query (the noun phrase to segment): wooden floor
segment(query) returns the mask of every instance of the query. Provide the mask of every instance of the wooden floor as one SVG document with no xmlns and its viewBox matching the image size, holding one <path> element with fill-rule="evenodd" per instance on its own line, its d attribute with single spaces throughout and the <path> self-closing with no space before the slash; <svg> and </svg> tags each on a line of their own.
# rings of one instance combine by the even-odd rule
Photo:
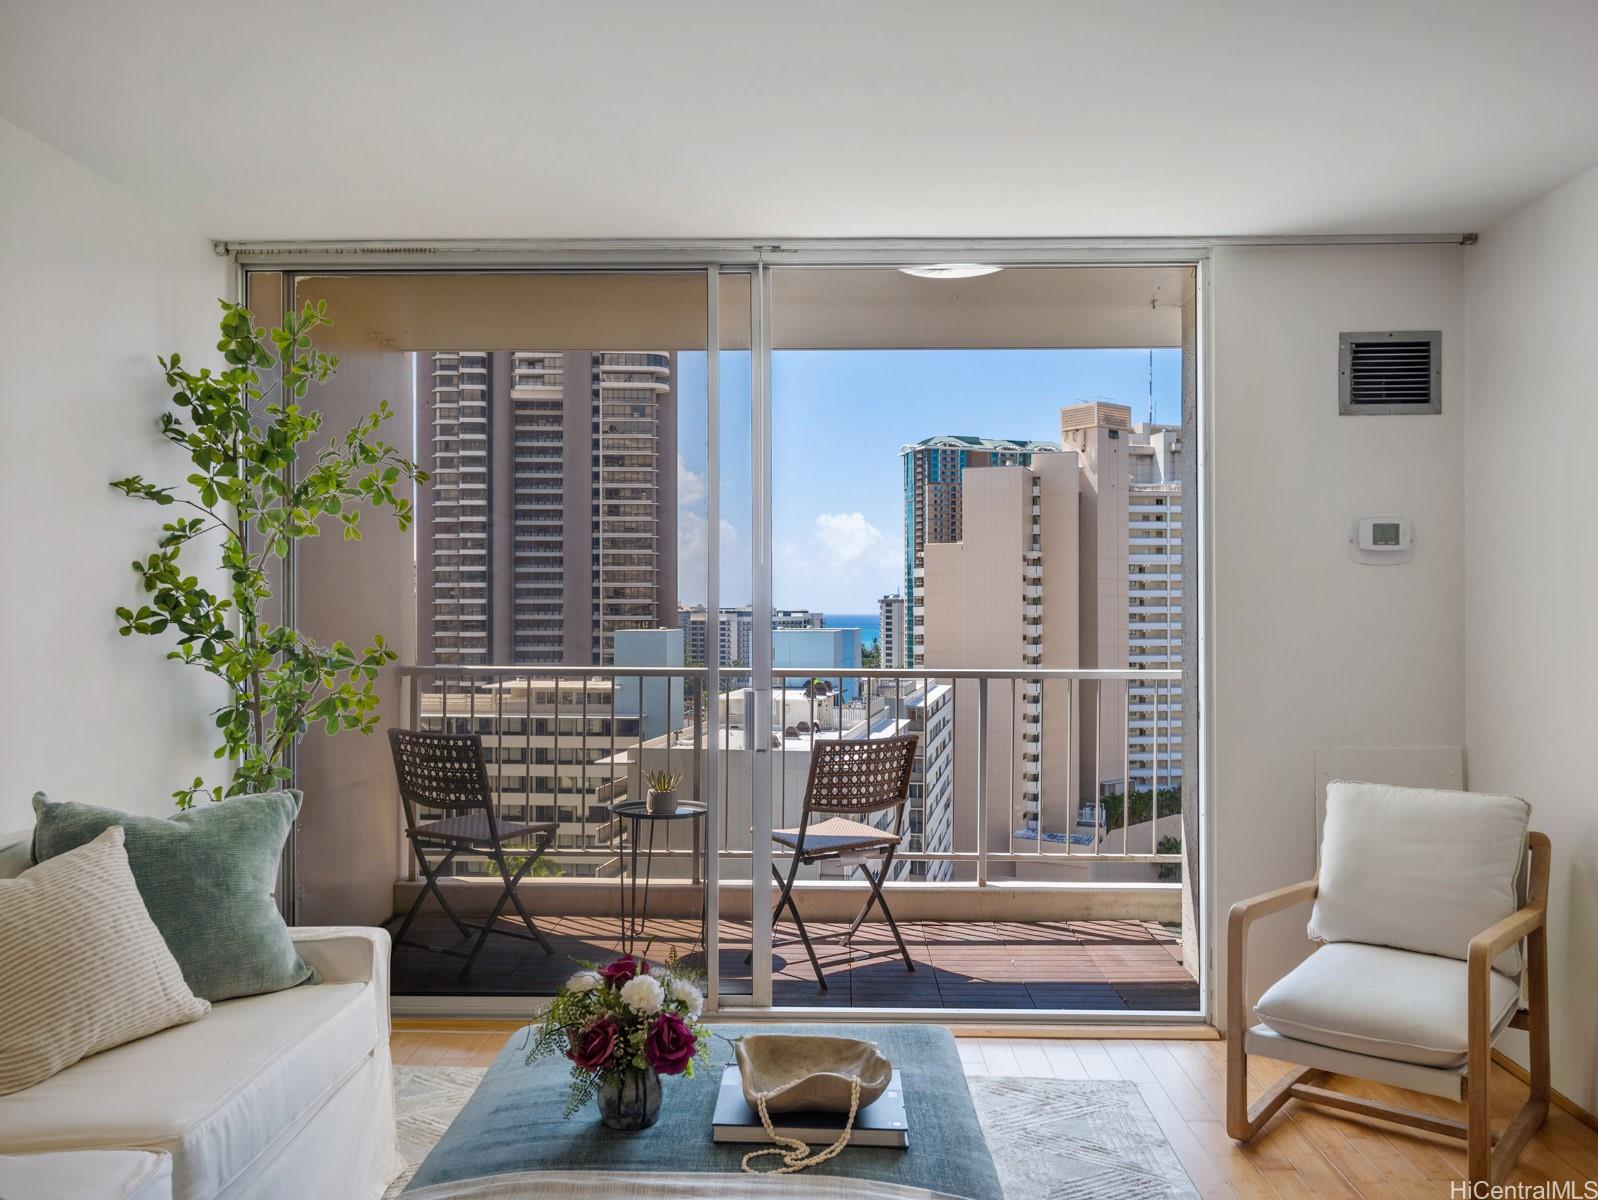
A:
<svg viewBox="0 0 1598 1200">
<path fill-rule="evenodd" d="M 773 984 L 774 1002 L 781 1006 L 1196 1011 L 1198 985 L 1180 962 L 1180 935 L 1156 923 L 1124 920 L 1088 922 L 913 922 L 900 925 L 915 971 L 907 970 L 885 923 L 864 924 L 850 945 L 818 941 L 816 950 L 829 987 L 820 989 L 801 945 L 787 941 L 792 927 L 779 926 Z M 559 917 L 539 920 L 556 953 L 547 955 L 533 942 L 492 934 L 466 983 L 458 979 L 462 960 L 410 947 L 397 947 L 393 956 L 393 992 L 398 995 L 460 994 L 529 996 L 548 995 L 573 972 L 576 960 L 604 961 L 621 952 L 616 918 Z M 648 955 L 663 959 L 673 950 L 691 960 L 702 957 L 697 922 L 661 920 L 650 922 Z M 733 990 L 750 976 L 748 923 L 722 922 L 720 965 L 724 987 Z M 442 915 L 418 919 L 408 937 L 431 945 L 458 947 L 468 944 Z M 837 938 L 845 927 L 818 923 L 809 927 L 814 938 Z"/>
<path fill-rule="evenodd" d="M 1463 1177 L 1464 1155 L 1452 1140 L 1339 1117 L 1291 1101 L 1251 1145 L 1239 1147 L 1226 1136 L 1223 1123 L 1224 1042 L 1186 1041 L 961 1038 L 959 1046 L 967 1074 L 1021 1075 L 1081 1079 L 1125 1079 L 1135 1083 L 1196 1188 L 1208 1200 L 1451 1200 L 1449 1184 Z M 1525 1149 L 1511 1183 L 1576 1180 L 1575 1197 L 1582 1198 L 1584 1181 L 1598 1179 L 1598 1133 L 1556 1107 L 1544 1127 Z M 453 1023 L 447 1028 L 406 1021 L 392 1041 L 397 1064 L 487 1066 L 511 1034 L 508 1025 Z M 1332 1085 L 1372 1097 L 1462 1118 L 1462 1106 L 1364 1082 L 1336 1079 Z M 1495 1067 L 1492 1088 L 1495 1115 L 1501 1124 L 1525 1098 L 1525 1086 L 1505 1070 Z M 1257 1094 L 1284 1065 L 1256 1059 L 1251 1091 Z"/>
</svg>

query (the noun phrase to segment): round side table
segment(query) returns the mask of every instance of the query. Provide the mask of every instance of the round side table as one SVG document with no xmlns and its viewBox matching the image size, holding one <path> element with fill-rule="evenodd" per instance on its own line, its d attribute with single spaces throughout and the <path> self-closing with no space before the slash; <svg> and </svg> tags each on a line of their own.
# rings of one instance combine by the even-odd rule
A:
<svg viewBox="0 0 1598 1200">
<path fill-rule="evenodd" d="M 625 868 L 618 875 L 621 905 L 622 953 L 631 953 L 635 943 L 643 935 L 647 919 L 648 895 L 656 829 L 660 823 L 688 820 L 693 822 L 693 856 L 694 878 L 701 879 L 702 827 L 699 823 L 706 814 L 706 804 L 695 801 L 679 801 L 674 809 L 668 812 L 650 812 L 646 800 L 634 799 L 609 806 L 611 814 L 622 821 L 626 846 Z M 701 896 L 700 915 L 700 947 L 705 945 L 705 905 Z M 638 872 L 641 847 L 644 859 L 643 895 L 640 902 Z"/>
</svg>

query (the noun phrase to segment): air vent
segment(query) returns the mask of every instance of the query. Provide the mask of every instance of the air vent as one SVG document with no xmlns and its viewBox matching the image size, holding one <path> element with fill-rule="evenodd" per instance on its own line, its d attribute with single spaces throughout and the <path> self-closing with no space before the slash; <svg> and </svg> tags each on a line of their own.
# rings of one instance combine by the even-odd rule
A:
<svg viewBox="0 0 1598 1200">
<path fill-rule="evenodd" d="M 1347 333 L 1340 334 L 1339 363 L 1339 399 L 1341 414 L 1419 414 L 1440 412 L 1440 331 L 1402 331 Z"/>
</svg>

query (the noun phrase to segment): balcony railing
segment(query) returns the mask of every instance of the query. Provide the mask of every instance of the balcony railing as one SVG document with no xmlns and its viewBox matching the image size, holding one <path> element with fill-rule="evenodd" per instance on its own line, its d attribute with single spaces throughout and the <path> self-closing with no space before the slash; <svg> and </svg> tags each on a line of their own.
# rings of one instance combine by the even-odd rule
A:
<svg viewBox="0 0 1598 1200">
<path fill-rule="evenodd" d="M 500 818 L 560 821 L 559 838 L 546 857 L 552 871 L 565 875 L 614 876 L 619 869 L 618 832 L 608 806 L 644 794 L 643 776 L 659 769 L 682 775 L 685 796 L 710 800 L 709 754 L 717 756 L 715 851 L 723 876 L 749 879 L 756 772 L 768 772 L 772 827 L 798 825 L 811 750 L 818 740 L 884 737 L 911 731 L 920 738 L 895 882 L 1171 882 L 1181 867 L 1182 675 L 1178 670 L 910 669 L 781 668 L 772 671 L 769 709 L 758 712 L 747 668 L 722 668 L 719 696 L 708 697 L 706 668 L 435 664 L 404 667 L 407 726 L 482 734 Z M 688 843 L 684 829 L 654 853 L 653 872 L 697 882 L 703 847 Z M 481 874 L 487 864 L 458 858 L 463 874 Z"/>
</svg>

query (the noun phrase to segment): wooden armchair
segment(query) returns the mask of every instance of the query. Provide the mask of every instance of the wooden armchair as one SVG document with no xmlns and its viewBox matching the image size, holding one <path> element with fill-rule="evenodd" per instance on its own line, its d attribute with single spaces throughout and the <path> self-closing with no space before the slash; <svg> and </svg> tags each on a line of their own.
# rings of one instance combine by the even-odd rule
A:
<svg viewBox="0 0 1598 1200">
<path fill-rule="evenodd" d="M 1227 1131 L 1237 1141 L 1251 1140 L 1290 1098 L 1464 1140 L 1470 1181 L 1501 1183 L 1547 1115 L 1550 1086 L 1546 916 L 1551 846 L 1545 834 L 1527 831 L 1529 805 L 1509 797 L 1341 782 L 1329 786 L 1318 877 L 1239 903 L 1229 911 L 1227 958 Z M 1323 943 L 1307 960 L 1264 992 L 1254 1007 L 1260 1023 L 1248 1025 L 1246 937 L 1254 920 L 1313 900 L 1309 936 Z M 1488 1090 L 1492 1042 L 1510 1026 L 1530 1032 L 1530 1098 L 1502 1132 L 1491 1130 Z M 1391 1106 L 1320 1086 L 1328 1074 L 1350 1075 L 1466 1102 L 1464 1122 Z M 1251 1053 L 1299 1064 L 1249 1106 L 1246 1057 Z"/>
</svg>

